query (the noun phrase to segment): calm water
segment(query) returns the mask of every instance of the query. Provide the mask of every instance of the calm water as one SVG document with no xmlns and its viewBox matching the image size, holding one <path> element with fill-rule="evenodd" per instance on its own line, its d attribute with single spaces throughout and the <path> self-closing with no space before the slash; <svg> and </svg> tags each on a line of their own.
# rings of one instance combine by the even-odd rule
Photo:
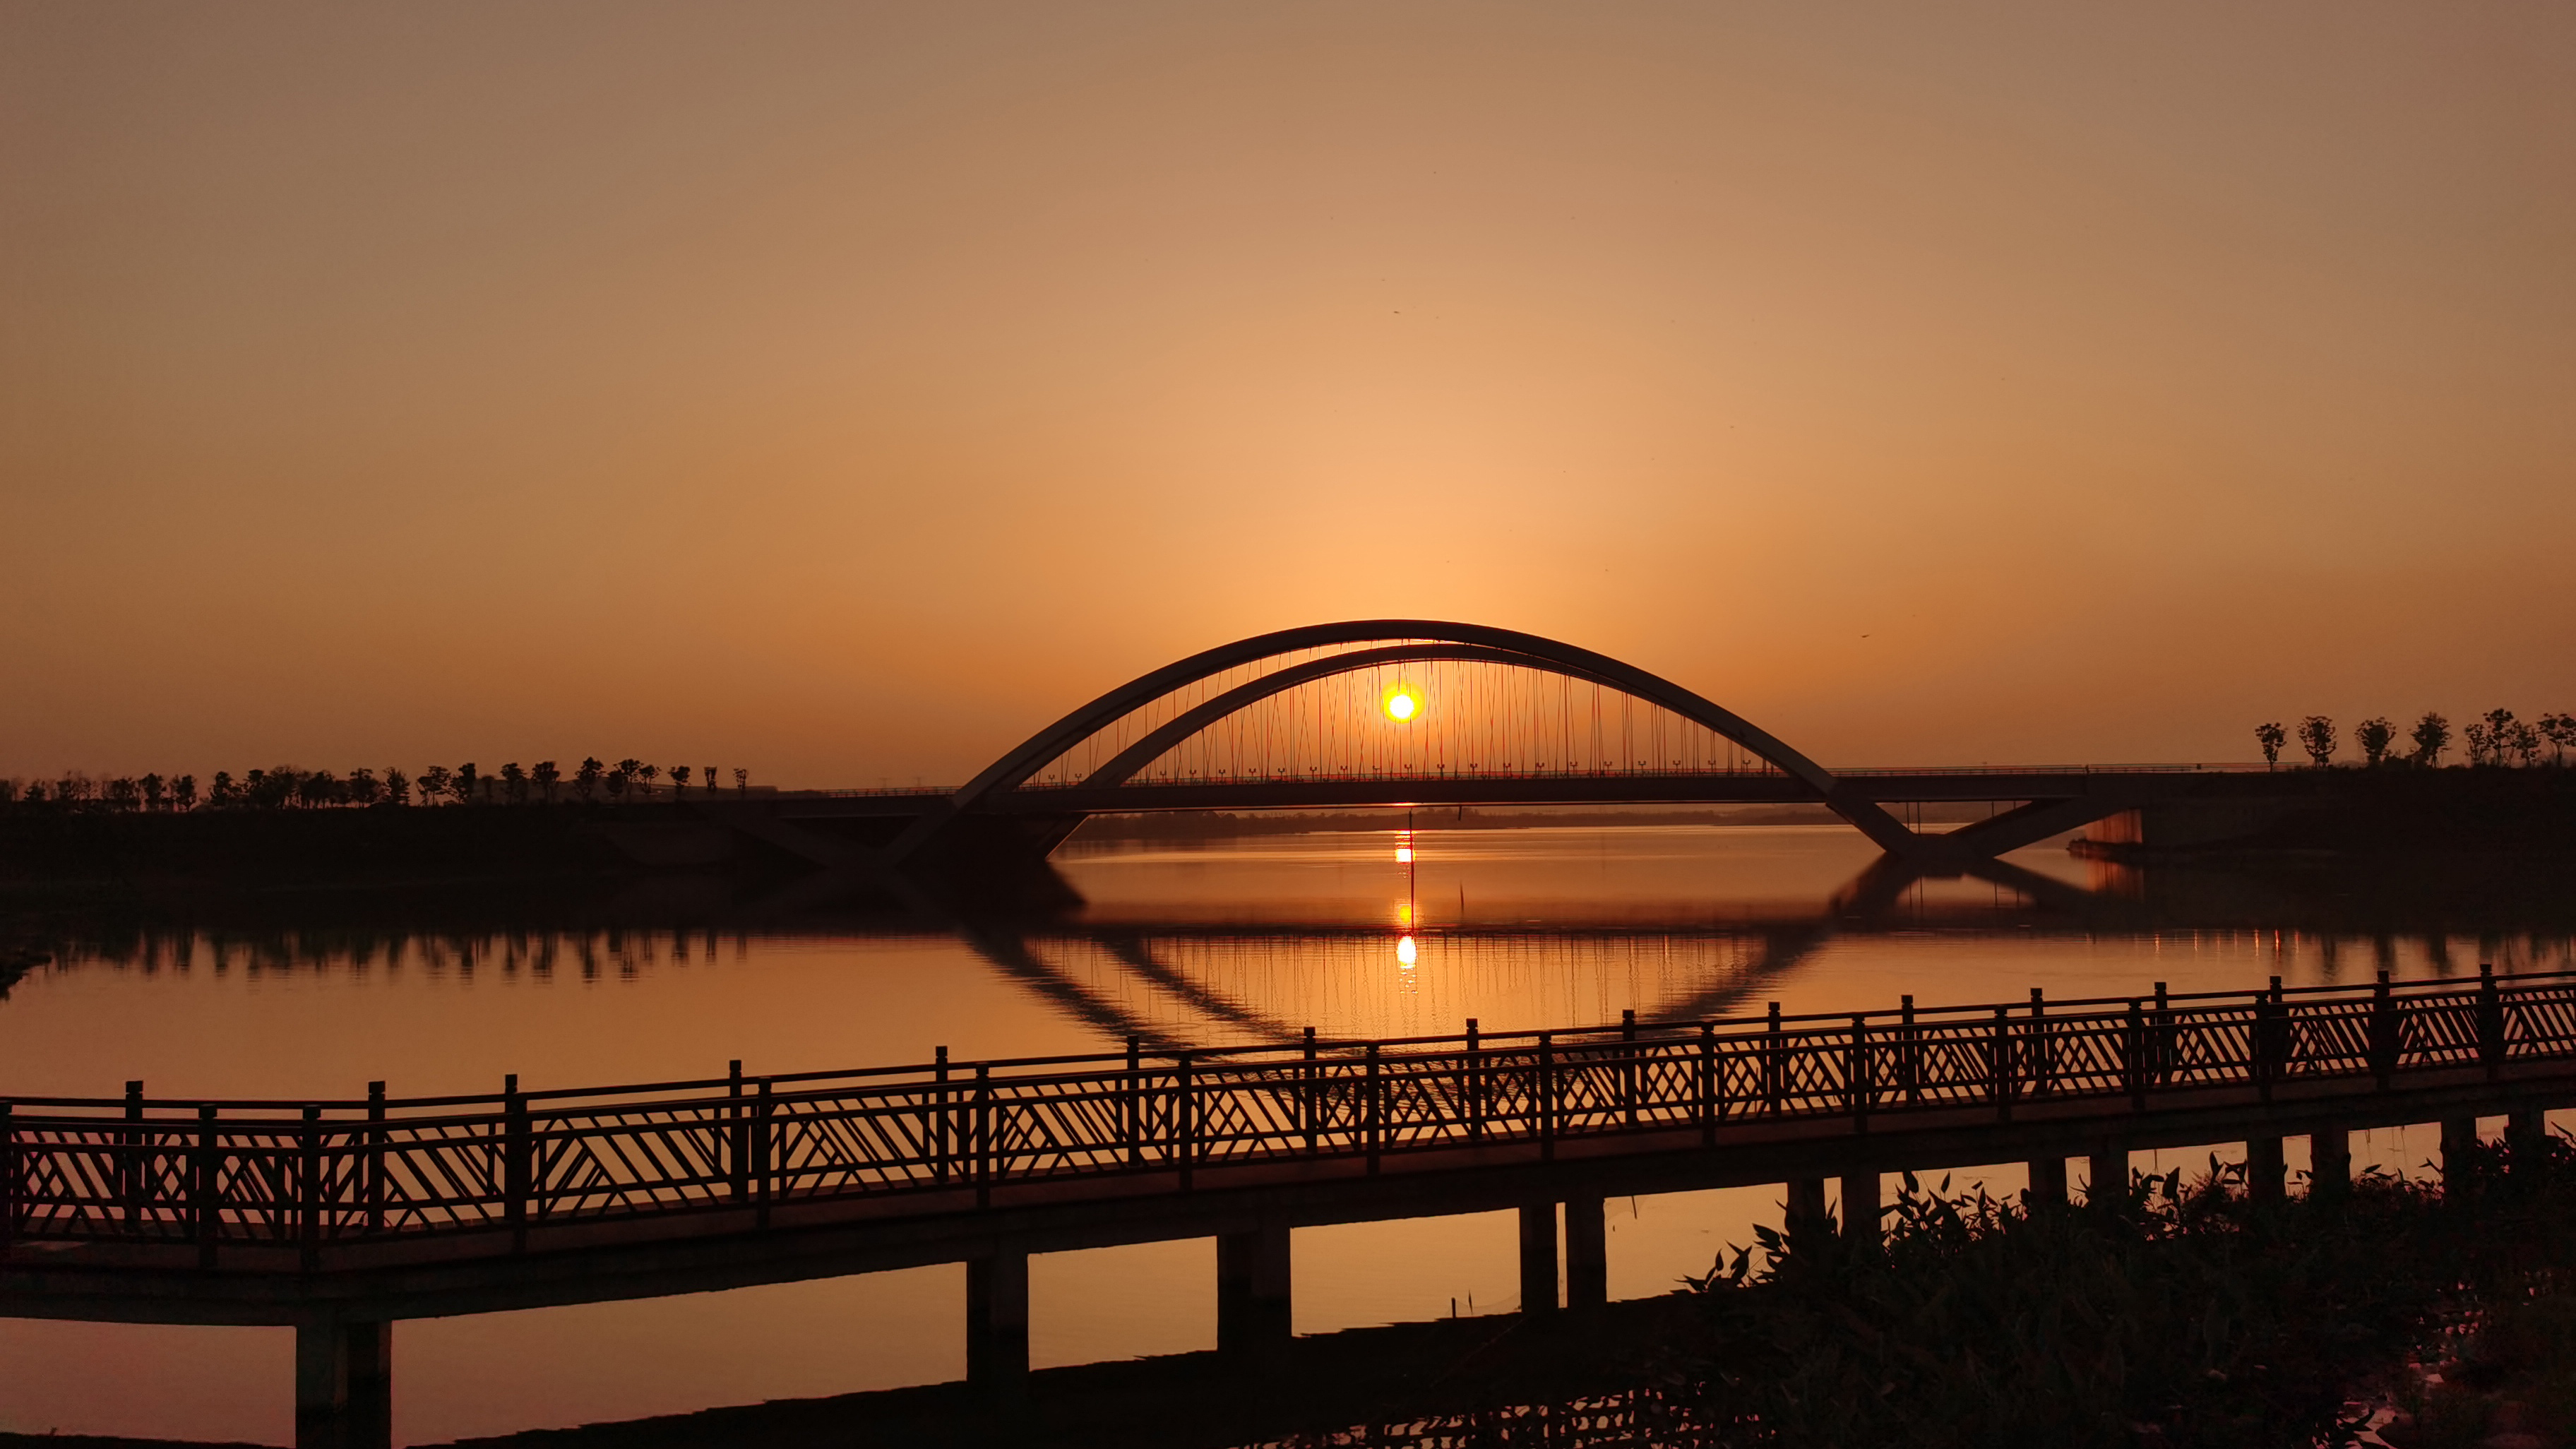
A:
<svg viewBox="0 0 2576 1449">
<path fill-rule="evenodd" d="M 494 1089 L 509 1071 L 534 1088 L 718 1074 L 733 1057 L 754 1073 L 925 1059 L 940 1044 L 961 1060 L 1104 1049 L 1128 1032 L 1201 1044 L 1263 1039 L 1313 1025 L 1329 1037 L 1505 1030 L 1667 1016 L 1884 1007 L 1908 991 L 1927 1003 L 2142 993 L 2370 979 L 2368 975 L 2564 967 L 2564 939 L 2431 934 L 2365 940 L 2265 923 L 2265 895 L 2149 923 L 2123 904 L 2135 891 L 2048 846 L 2019 854 L 2028 893 L 1973 880 L 1917 886 L 1864 924 L 1839 920 L 1834 904 L 1875 853 L 1847 828 L 1817 827 L 1381 833 L 1068 849 L 1060 864 L 1089 905 L 1044 927 L 905 934 L 683 931 L 455 936 L 177 933 L 74 955 L 25 979 L 0 1004 L 0 1092 L 109 1095 L 140 1077 L 154 1095 L 353 1096 L 381 1077 L 399 1094 Z M 963 1373 L 963 1268 L 946 1267 L 648 1302 L 404 1323 L 396 1335 L 396 1433 L 408 1443 L 953 1379 Z M 292 1435 L 288 1331 L 0 1322 L 0 1429 L 288 1442 Z M 1294 1308 L 1301 1333 L 1518 1306 L 1512 1219 L 1502 1214 L 1298 1231 Z M 1045 1256 L 1032 1262 L 1033 1358 L 1040 1367 L 1214 1346 L 1213 1243 L 1200 1241 Z M 1611 1288 L 1620 1297 L 1662 1293 L 1778 1213 L 1776 1188 L 1641 1198 L 1612 1205 Z M 2432 1134 L 2389 1132 L 2355 1144 L 2357 1155 L 2400 1171 L 2421 1167 Z M 2017 1191 L 2018 1165 L 1959 1175 Z"/>
</svg>

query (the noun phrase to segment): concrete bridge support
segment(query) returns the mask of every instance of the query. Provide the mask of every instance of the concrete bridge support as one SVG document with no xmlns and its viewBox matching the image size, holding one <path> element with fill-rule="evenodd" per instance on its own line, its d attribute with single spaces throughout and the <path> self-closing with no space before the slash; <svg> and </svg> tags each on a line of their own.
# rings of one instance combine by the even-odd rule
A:
<svg viewBox="0 0 2576 1449">
<path fill-rule="evenodd" d="M 2507 1141 L 2516 1152 L 2538 1150 L 2548 1138 L 2548 1131 L 2545 1108 L 2521 1108 L 2511 1113 L 2507 1120 Z"/>
<path fill-rule="evenodd" d="M 391 1449 L 391 1322 L 316 1318 L 296 1326 L 296 1449 Z"/>
<path fill-rule="evenodd" d="M 2130 1155 L 2125 1144 L 2115 1142 L 2098 1145 L 2088 1157 L 2088 1204 L 2106 1209 L 2118 1208 L 2126 1202 L 2130 1180 Z"/>
<path fill-rule="evenodd" d="M 1841 1179 L 1842 1227 L 1847 1238 L 1855 1243 L 1875 1247 L 1881 1242 L 1882 1198 L 1880 1173 L 1873 1169 L 1846 1172 Z"/>
<path fill-rule="evenodd" d="M 1266 1223 L 1256 1230 L 1220 1235 L 1217 1240 L 1218 1340 L 1220 1352 L 1257 1355 L 1285 1344 L 1293 1337 L 1291 1236 L 1287 1226 Z"/>
<path fill-rule="evenodd" d="M 2279 1137 L 2254 1137 L 2247 1141 L 2246 1173 L 2249 1196 L 2257 1203 L 2279 1204 L 2285 1198 L 2286 1170 L 2283 1139 Z"/>
<path fill-rule="evenodd" d="M 1569 1199 L 1564 1203 L 1566 1300 L 1569 1311 L 1586 1312 L 1604 1307 L 1608 1301 L 1605 1200 L 1599 1196 L 1582 1196 Z"/>
<path fill-rule="evenodd" d="M 1522 1313 L 1529 1314 L 1552 1314 L 1560 1307 L 1558 1264 L 1557 1208 L 1553 1202 L 1522 1205 L 1519 1209 L 1519 1263 Z"/>
<path fill-rule="evenodd" d="M 2032 1160 L 2028 1165 L 2029 1188 L 2026 1194 L 2026 1204 L 2034 1210 L 2043 1205 L 2062 1206 L 2069 1200 L 2069 1181 L 2066 1158 L 2061 1155 Z"/>
<path fill-rule="evenodd" d="M 1011 1392 L 1024 1383 L 1029 1370 L 1029 1288 L 1027 1252 L 1003 1252 L 967 1261 L 967 1375 L 969 1382 Z"/>
<path fill-rule="evenodd" d="M 2464 1175 L 2467 1158 L 2479 1142 L 2478 1122 L 2475 1117 L 2446 1118 L 2439 1124 L 2443 1175 L 2446 1190 L 2467 1188 Z"/>
<path fill-rule="evenodd" d="M 1803 1228 L 1811 1231 L 1827 1221 L 1826 1182 L 1821 1178 L 1790 1179 L 1785 1185 L 1785 1226 L 1793 1232 Z"/>
<path fill-rule="evenodd" d="M 2336 1199 L 2348 1195 L 2352 1179 L 2351 1134 L 2348 1129 L 2317 1130 L 2310 1134 L 2310 1196 L 2321 1201 Z"/>
</svg>

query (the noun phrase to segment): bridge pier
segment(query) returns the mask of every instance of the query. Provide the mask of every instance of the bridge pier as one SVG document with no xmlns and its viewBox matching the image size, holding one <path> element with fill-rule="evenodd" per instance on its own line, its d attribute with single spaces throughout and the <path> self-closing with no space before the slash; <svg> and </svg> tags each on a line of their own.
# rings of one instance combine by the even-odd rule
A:
<svg viewBox="0 0 2576 1449">
<path fill-rule="evenodd" d="M 2066 1158 L 2061 1155 L 2031 1160 L 2028 1165 L 2029 1186 L 2025 1196 L 2026 1206 L 2034 1210 L 2043 1205 L 2062 1206 L 2069 1200 L 2069 1183 Z"/>
<path fill-rule="evenodd" d="M 1854 1243 L 1875 1247 L 1881 1242 L 1881 1173 L 1871 1169 L 1847 1172 L 1841 1177 L 1842 1226 L 1846 1237 Z"/>
<path fill-rule="evenodd" d="M 2467 1166 L 2471 1154 L 2479 1141 L 2478 1122 L 2475 1117 L 2445 1118 L 2440 1125 L 2441 1163 L 2445 1191 L 2468 1191 Z"/>
<path fill-rule="evenodd" d="M 2309 1136 L 2311 1161 L 2309 1196 L 2317 1200 L 2333 1200 L 2349 1195 L 2352 1174 L 2350 1130 L 2337 1128 L 2313 1131 Z"/>
<path fill-rule="evenodd" d="M 1519 1267 L 1522 1313 L 1527 1314 L 1553 1314 L 1559 1307 L 1557 1208 L 1553 1202 L 1522 1205 L 1519 1209 Z"/>
<path fill-rule="evenodd" d="M 1283 1225 L 1265 1223 L 1255 1230 L 1220 1235 L 1217 1240 L 1218 1342 L 1221 1353 L 1255 1353 L 1287 1343 L 1293 1336 L 1291 1231 Z"/>
<path fill-rule="evenodd" d="M 2549 1137 L 2545 1109 L 2534 1107 L 2516 1108 L 2507 1118 L 2507 1141 L 2516 1152 L 2538 1151 Z"/>
<path fill-rule="evenodd" d="M 2286 1187 L 2286 1169 L 2283 1138 L 2277 1136 L 2249 1138 L 2247 1142 L 2246 1176 L 2249 1195 L 2254 1202 L 2261 1204 L 2278 1204 L 2284 1199 Z"/>
<path fill-rule="evenodd" d="M 1605 1200 L 1599 1195 L 1571 1197 L 1564 1204 L 1567 1309 L 1580 1312 L 1603 1308 L 1608 1301 Z"/>
<path fill-rule="evenodd" d="M 314 1318 L 296 1324 L 296 1449 L 391 1449 L 391 1322 Z"/>
<path fill-rule="evenodd" d="M 967 1381 L 1013 1393 L 1024 1384 L 1029 1370 L 1029 1318 L 1028 1253 L 1000 1252 L 967 1261 Z"/>
<path fill-rule="evenodd" d="M 1828 1220 L 1824 1178 L 1802 1178 L 1786 1182 L 1785 1227 L 1789 1232 L 1814 1231 Z"/>
<path fill-rule="evenodd" d="M 2090 1206 L 2106 1210 L 2118 1209 L 2125 1205 L 2130 1181 L 2130 1155 L 2124 1143 L 2111 1142 L 2096 1146 L 2089 1156 L 2087 1166 L 2087 1201 Z"/>
</svg>

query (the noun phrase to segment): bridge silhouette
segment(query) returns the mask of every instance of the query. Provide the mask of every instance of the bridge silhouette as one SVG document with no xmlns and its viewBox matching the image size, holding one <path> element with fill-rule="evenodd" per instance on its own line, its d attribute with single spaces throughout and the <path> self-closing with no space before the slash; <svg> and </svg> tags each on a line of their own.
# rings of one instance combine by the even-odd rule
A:
<svg viewBox="0 0 2576 1449">
<path fill-rule="evenodd" d="M 1636 666 L 1575 645 L 1489 625 L 1382 618 L 1312 625 L 1247 638 L 1198 653 L 1138 677 L 1067 713 L 957 788 L 797 792 L 701 805 L 735 829 L 826 870 L 880 879 L 1028 865 L 1043 859 L 1089 817 L 1143 812 L 1447 805 L 1817 804 L 1826 807 L 1914 873 L 1958 875 L 2009 851 L 2148 803 L 2207 788 L 2213 766 L 2158 766 L 1829 770 L 1776 736 L 1695 691 Z M 1942 833 L 1909 828 L 1889 807 L 1938 802 L 2008 803 L 2002 812 Z"/>
</svg>

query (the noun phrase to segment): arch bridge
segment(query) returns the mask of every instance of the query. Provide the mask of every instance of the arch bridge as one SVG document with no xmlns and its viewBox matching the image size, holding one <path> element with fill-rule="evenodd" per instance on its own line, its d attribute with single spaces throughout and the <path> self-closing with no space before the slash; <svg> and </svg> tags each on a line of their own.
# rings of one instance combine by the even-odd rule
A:
<svg viewBox="0 0 2576 1449">
<path fill-rule="evenodd" d="M 2195 767 L 1832 771 L 1745 717 L 1670 679 L 1587 648 L 1500 627 L 1435 620 L 1377 619 L 1311 625 L 1245 638 L 1180 659 L 1110 690 L 1046 726 L 956 789 L 796 793 L 723 807 L 738 827 L 824 866 L 918 873 L 1041 859 L 1093 815 L 1173 811 L 1456 805 L 1822 804 L 1914 871 L 1953 875 L 2000 854 L 2131 808 L 2192 778 Z M 1910 828 L 1890 807 L 1931 802 L 1997 802 L 2012 808 L 1943 833 Z"/>
</svg>

